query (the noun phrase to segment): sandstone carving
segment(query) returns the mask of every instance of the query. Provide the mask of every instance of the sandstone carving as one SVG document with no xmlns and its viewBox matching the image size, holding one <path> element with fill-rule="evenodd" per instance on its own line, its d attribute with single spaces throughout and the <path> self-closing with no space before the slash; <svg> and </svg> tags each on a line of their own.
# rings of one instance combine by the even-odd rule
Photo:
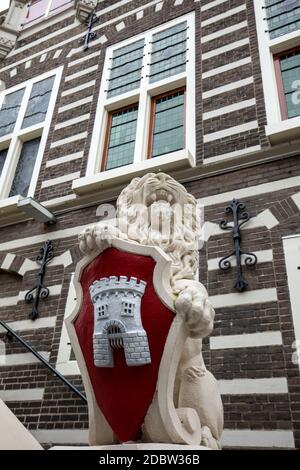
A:
<svg viewBox="0 0 300 470">
<path fill-rule="evenodd" d="M 174 300 L 175 312 L 184 322 L 187 333 L 185 343 L 174 383 L 174 390 L 169 392 L 168 399 L 174 403 L 179 420 L 179 425 L 184 427 L 187 432 L 194 435 L 193 442 L 215 449 L 220 449 L 220 439 L 223 427 L 223 409 L 217 383 L 212 374 L 206 369 L 202 354 L 202 338 L 208 336 L 213 329 L 214 311 L 205 288 L 197 279 L 197 271 L 199 263 L 198 252 L 195 245 L 200 228 L 197 216 L 197 206 L 195 198 L 180 184 L 168 175 L 161 173 L 155 174 L 151 173 L 139 178 L 135 178 L 121 193 L 117 202 L 117 223 L 113 225 L 96 224 L 86 229 L 79 237 L 81 251 L 87 255 L 98 249 L 102 250 L 110 246 L 112 240 L 117 238 L 141 245 L 159 247 L 171 260 L 171 277 L 170 282 Z M 145 420 L 143 428 L 144 434 L 142 439 L 146 442 L 163 442 L 178 443 L 187 442 L 183 436 L 164 421 L 155 397 Z M 187 206 L 190 215 L 188 224 L 179 223 L 178 209 L 181 213 Z M 162 224 L 159 214 L 165 215 L 170 222 L 170 232 L 162 231 Z M 158 224 L 149 223 L 151 210 Z M 200 430 L 196 432 L 200 423 Z"/>
</svg>

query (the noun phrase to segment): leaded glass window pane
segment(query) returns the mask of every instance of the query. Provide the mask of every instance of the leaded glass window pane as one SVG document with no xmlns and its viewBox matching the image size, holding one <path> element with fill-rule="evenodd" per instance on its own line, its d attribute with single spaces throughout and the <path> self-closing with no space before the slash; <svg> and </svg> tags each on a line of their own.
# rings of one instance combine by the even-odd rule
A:
<svg viewBox="0 0 300 470">
<path fill-rule="evenodd" d="M 141 79 L 144 48 L 144 39 L 142 39 L 122 48 L 115 50 L 113 54 L 112 63 L 107 93 L 108 98 L 119 95 L 132 90 L 139 88 Z"/>
<path fill-rule="evenodd" d="M 156 99 L 156 104 L 154 120 L 153 140 L 152 151 L 152 157 L 154 157 L 179 150 L 184 148 L 184 118 L 185 120 L 184 111 L 185 106 L 184 103 L 184 91 L 182 90 L 168 95 L 161 98 Z"/>
<path fill-rule="evenodd" d="M 112 113 L 108 147 L 107 152 L 107 159 L 105 169 L 106 170 L 130 164 L 133 162 L 135 145 L 138 108 L 137 105 L 124 110 L 119 111 Z"/>
<path fill-rule="evenodd" d="M 187 23 L 184 22 L 153 35 L 151 58 L 150 79 L 150 83 L 152 83 L 185 71 L 186 67 L 187 35 Z"/>
<path fill-rule="evenodd" d="M 18 115 L 24 93 L 24 88 L 13 93 L 6 95 L 3 102 L 0 112 L 0 137 L 9 134 L 13 132 Z"/>
<path fill-rule="evenodd" d="M 5 149 L 0 151 L 0 176 L 1 176 L 4 165 L 8 151 L 8 149 Z"/>
<path fill-rule="evenodd" d="M 50 99 L 54 81 L 54 76 L 38 82 L 33 85 L 22 126 L 24 128 L 31 126 L 44 121 L 46 116 Z"/>
<path fill-rule="evenodd" d="M 300 115 L 300 52 L 298 51 L 286 55 L 281 58 L 280 62 L 284 94 L 286 102 L 288 117 L 289 118 L 295 117 Z"/>
<path fill-rule="evenodd" d="M 31 180 L 31 179 L 37 156 L 41 139 L 37 138 L 23 143 L 21 152 L 16 170 L 9 197 L 14 196 L 19 194 L 25 196 L 27 195 Z"/>
<path fill-rule="evenodd" d="M 269 34 L 271 39 L 287 34 L 300 28 L 300 0 L 265 0 L 265 6 L 266 16 L 268 23 Z"/>
</svg>

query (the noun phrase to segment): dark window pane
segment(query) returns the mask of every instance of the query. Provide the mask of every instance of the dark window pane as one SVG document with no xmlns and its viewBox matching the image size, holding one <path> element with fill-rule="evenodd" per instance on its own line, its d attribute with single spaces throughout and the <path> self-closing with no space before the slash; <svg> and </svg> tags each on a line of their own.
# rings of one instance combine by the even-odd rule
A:
<svg viewBox="0 0 300 470">
<path fill-rule="evenodd" d="M 33 85 L 31 93 L 25 115 L 23 122 L 22 129 L 44 121 L 46 116 L 50 99 L 54 81 L 54 77 L 51 77 L 44 80 L 38 82 Z"/>
<path fill-rule="evenodd" d="M 112 119 L 109 138 L 107 162 L 105 168 L 106 170 L 126 165 L 133 162 L 136 134 L 137 117 L 138 111 L 138 106 L 134 106 L 125 110 L 116 112 L 112 114 Z"/>
<path fill-rule="evenodd" d="M 283 89 L 285 97 L 288 115 L 288 119 L 289 118 L 295 117 L 300 115 L 300 51 L 296 51 L 286 55 L 281 58 L 280 62 L 283 86 Z"/>
<path fill-rule="evenodd" d="M 153 145 L 152 148 L 152 157 L 154 157 L 179 150 L 184 148 L 184 91 L 180 91 L 163 97 L 156 100 L 156 104 L 154 120 Z"/>
<path fill-rule="evenodd" d="M 144 48 L 144 39 L 143 39 L 116 50 L 113 54 L 112 64 L 107 94 L 108 98 L 113 97 L 137 88 L 140 86 L 142 67 Z"/>
<path fill-rule="evenodd" d="M 4 149 L 6 150 L 1 150 L 0 153 L 0 176 L 1 176 L 4 165 L 8 151 L 8 149 Z"/>
<path fill-rule="evenodd" d="M 19 194 L 25 196 L 27 195 L 31 180 L 32 175 L 38 152 L 40 143 L 40 138 L 38 138 L 33 140 L 25 142 L 22 147 L 21 153 L 19 159 L 11 189 L 9 196 L 14 196 Z"/>
<path fill-rule="evenodd" d="M 3 102 L 0 112 L 0 137 L 9 134 L 13 132 L 18 115 L 21 103 L 24 93 L 24 88 L 13 93 L 6 95 Z"/>
<path fill-rule="evenodd" d="M 266 16 L 268 24 L 269 34 L 271 39 L 287 34 L 300 28 L 300 0 L 265 0 L 265 6 Z"/>
<path fill-rule="evenodd" d="M 151 57 L 150 82 L 152 83 L 185 71 L 186 67 L 187 27 L 187 23 L 183 22 L 171 28 L 169 28 L 159 33 L 153 35 L 153 39 Z"/>
</svg>

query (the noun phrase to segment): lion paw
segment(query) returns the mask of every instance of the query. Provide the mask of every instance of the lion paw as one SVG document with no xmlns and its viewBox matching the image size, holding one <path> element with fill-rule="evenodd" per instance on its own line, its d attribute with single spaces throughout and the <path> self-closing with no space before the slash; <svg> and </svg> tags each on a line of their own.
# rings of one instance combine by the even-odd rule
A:
<svg viewBox="0 0 300 470">
<path fill-rule="evenodd" d="M 79 235 L 79 248 L 85 255 L 97 248 L 99 249 L 103 249 L 110 244 L 111 239 L 118 236 L 118 232 L 117 228 L 111 225 L 95 224 L 88 227 Z"/>
<path fill-rule="evenodd" d="M 213 450 L 220 450 L 221 448 L 220 444 L 218 440 L 214 438 L 210 430 L 207 426 L 203 426 L 201 430 L 202 432 L 202 436 L 201 445 L 202 445 L 209 448 Z"/>
<path fill-rule="evenodd" d="M 194 338 L 204 337 L 210 334 L 213 327 L 214 311 L 210 302 L 200 289 L 198 289 L 194 287 L 187 287 L 180 292 L 175 302 L 175 307 L 176 311 L 184 320 L 189 330 L 189 335 Z"/>
</svg>

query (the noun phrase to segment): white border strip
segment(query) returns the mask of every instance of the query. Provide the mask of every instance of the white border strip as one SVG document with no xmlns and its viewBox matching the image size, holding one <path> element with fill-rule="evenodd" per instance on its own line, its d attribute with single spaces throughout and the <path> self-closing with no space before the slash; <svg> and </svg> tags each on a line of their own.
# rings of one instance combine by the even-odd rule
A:
<svg viewBox="0 0 300 470">
<path fill-rule="evenodd" d="M 15 331 L 23 331 L 34 330 L 44 328 L 54 328 L 56 323 L 56 318 L 57 317 L 54 316 L 50 317 L 40 317 L 33 321 L 34 320 L 21 320 L 19 321 L 7 322 L 7 325 Z M 6 332 L 6 330 L 0 326 L 0 333 L 2 333 Z"/>
<path fill-rule="evenodd" d="M 219 380 L 218 382 L 220 390 L 221 395 L 241 395 L 264 394 L 287 394 L 288 390 L 287 379 L 284 377 L 280 377 L 278 378 L 239 379 L 225 380 Z"/>
<path fill-rule="evenodd" d="M 246 291 L 241 293 L 233 293 L 210 296 L 210 299 L 214 308 L 229 307 L 262 303 L 277 301 L 277 292 L 276 288 L 267 288 L 263 289 L 258 289 L 250 291 Z"/>
<path fill-rule="evenodd" d="M 254 252 L 254 253 L 257 257 L 257 263 L 262 263 L 269 262 L 273 261 L 273 253 L 272 249 L 268 250 L 263 250 Z M 210 271 L 219 269 L 219 261 L 223 258 L 210 258 L 212 259 L 208 259 L 208 270 Z M 236 259 L 230 259 L 231 258 L 227 259 L 229 260 L 232 266 L 236 266 Z M 246 255 L 242 255 L 242 263 L 244 266 L 245 262 L 245 258 L 248 256 Z"/>
<path fill-rule="evenodd" d="M 8 402 L 13 402 L 36 401 L 42 401 L 43 399 L 44 392 L 44 388 L 32 388 L 26 389 L 22 388 L 24 389 L 20 389 L 16 390 L 15 389 L 7 390 L 0 390 L 0 399 L 7 403 Z"/>
<path fill-rule="evenodd" d="M 257 99 L 253 98 L 252 99 L 246 100 L 229 105 L 224 107 L 218 108 L 214 110 L 206 112 L 203 113 L 203 120 L 213 119 L 213 118 L 230 113 L 250 107 L 255 106 L 256 104 L 256 100 Z"/>
<path fill-rule="evenodd" d="M 16 354 L 0 355 L 0 368 L 5 367 L 21 365 L 29 364 L 40 363 L 39 359 L 35 357 L 32 353 L 19 353 L 21 354 Z M 39 354 L 43 356 L 46 360 L 49 360 L 50 354 L 49 352 L 40 352 L 39 350 Z"/>
<path fill-rule="evenodd" d="M 239 80 L 235 82 L 232 82 L 228 84 L 212 89 L 202 93 L 202 95 L 203 99 L 207 99 L 214 96 L 228 92 L 247 85 L 253 84 L 254 80 L 252 76 L 245 79 Z"/>
<path fill-rule="evenodd" d="M 218 204 L 226 202 L 231 200 L 234 198 L 239 199 L 257 196 L 258 195 L 271 193 L 283 190 L 300 186 L 300 176 L 296 176 L 294 177 L 286 178 L 265 183 L 258 185 L 238 189 L 206 197 L 200 198 L 199 197 L 198 201 L 205 206 L 209 206 Z"/>
<path fill-rule="evenodd" d="M 200 39 L 202 44 L 226 35 L 247 27 L 247 21 L 243 21 L 243 22 L 238 23 L 229 27 L 222 29 L 208 35 L 204 36 Z"/>
<path fill-rule="evenodd" d="M 44 180 L 41 185 L 42 190 L 43 189 L 49 187 L 67 182 L 72 181 L 79 178 L 80 176 L 80 171 L 69 174 L 59 177 L 48 180 Z"/>
<path fill-rule="evenodd" d="M 218 56 L 225 53 L 244 46 L 250 44 L 250 40 L 247 36 L 247 38 L 242 39 L 221 47 L 202 54 L 202 61 L 204 61 L 216 56 Z"/>
<path fill-rule="evenodd" d="M 203 141 L 204 143 L 208 143 L 217 140 L 234 135 L 246 132 L 250 130 L 253 130 L 258 128 L 258 123 L 256 120 L 247 123 L 232 127 L 215 132 L 210 133 L 203 136 Z"/>
<path fill-rule="evenodd" d="M 261 430 L 239 429 L 234 430 L 224 429 L 221 440 L 222 445 L 225 447 L 237 447 L 270 448 L 295 448 L 294 436 L 292 430 Z"/>
<path fill-rule="evenodd" d="M 83 151 L 81 151 L 76 153 L 75 153 L 61 157 L 56 158 L 48 161 L 46 163 L 46 168 L 52 167 L 55 166 L 79 159 L 81 159 L 83 156 Z"/>
<path fill-rule="evenodd" d="M 210 350 L 218 350 L 231 349 L 244 348 L 261 347 L 277 345 L 282 345 L 282 335 L 280 331 L 269 331 L 265 332 L 260 332 L 254 333 L 233 335 L 211 336 L 209 340 L 210 342 Z"/>
<path fill-rule="evenodd" d="M 203 72 L 202 77 L 203 80 L 219 74 L 224 73 L 233 69 L 242 67 L 243 66 L 249 64 L 252 62 L 251 57 L 246 57 L 246 58 L 227 64 L 210 70 L 206 72 Z"/>
<path fill-rule="evenodd" d="M 202 28 L 209 25 L 221 20 L 227 18 L 236 14 L 244 10 L 246 10 L 246 5 L 244 4 L 240 6 L 232 9 L 220 14 L 214 16 L 206 20 L 202 21 L 201 26 Z"/>
</svg>

